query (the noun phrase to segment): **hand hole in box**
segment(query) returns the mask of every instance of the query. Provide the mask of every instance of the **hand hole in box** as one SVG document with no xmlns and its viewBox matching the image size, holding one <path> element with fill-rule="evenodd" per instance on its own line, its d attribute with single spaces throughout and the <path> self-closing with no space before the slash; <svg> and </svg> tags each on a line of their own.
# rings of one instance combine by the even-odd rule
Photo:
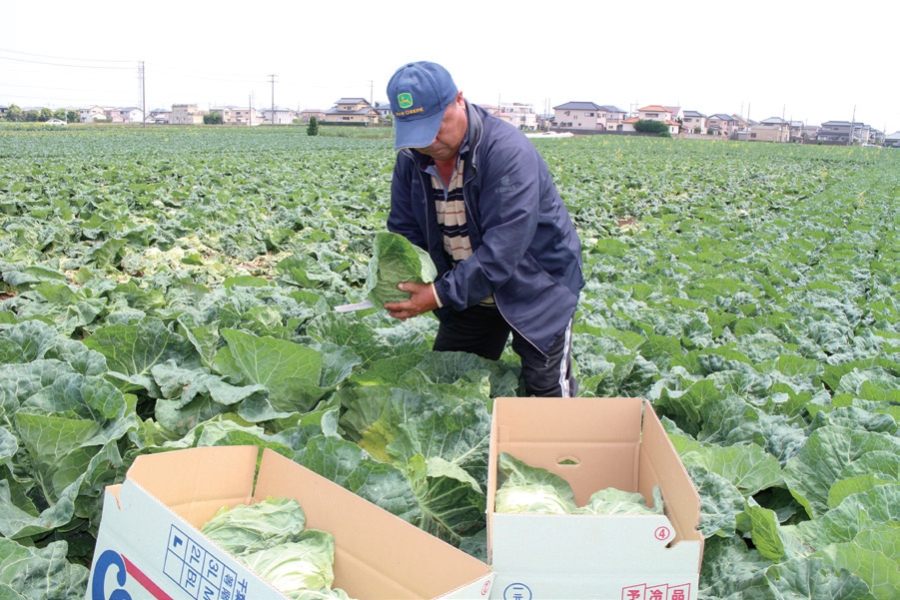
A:
<svg viewBox="0 0 900 600">
<path fill-rule="evenodd" d="M 580 464 L 580 459 L 574 456 L 568 455 L 569 456 L 564 456 L 557 459 L 557 464 L 561 466 L 576 466 Z"/>
</svg>

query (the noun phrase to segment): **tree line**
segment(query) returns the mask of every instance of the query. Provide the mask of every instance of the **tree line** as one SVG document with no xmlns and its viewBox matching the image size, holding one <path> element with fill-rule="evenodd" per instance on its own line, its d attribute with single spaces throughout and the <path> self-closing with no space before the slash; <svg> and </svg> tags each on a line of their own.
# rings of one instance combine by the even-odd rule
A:
<svg viewBox="0 0 900 600">
<path fill-rule="evenodd" d="M 58 109 L 54 111 L 46 107 L 39 109 L 33 109 L 26 111 L 12 103 L 8 108 L 5 117 L 5 121 L 16 122 L 45 122 L 52 119 L 56 119 L 70 123 L 78 122 L 78 114 L 77 110 Z"/>
</svg>

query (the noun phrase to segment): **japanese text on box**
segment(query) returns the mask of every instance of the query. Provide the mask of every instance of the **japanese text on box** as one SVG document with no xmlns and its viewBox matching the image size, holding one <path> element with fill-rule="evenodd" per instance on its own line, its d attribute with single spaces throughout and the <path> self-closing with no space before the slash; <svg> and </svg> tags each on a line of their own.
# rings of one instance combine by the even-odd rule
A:
<svg viewBox="0 0 900 600">
<path fill-rule="evenodd" d="M 622 588 L 621 600 L 692 600 L 690 593 L 691 584 L 671 585 L 662 584 L 662 585 L 651 586 L 644 584 L 629 586 Z"/>
<path fill-rule="evenodd" d="M 235 572 L 211 554 L 200 544 L 173 524 L 170 531 L 164 566 L 164 573 L 192 597 L 198 600 L 249 600 L 247 596 L 247 581 L 243 578 L 238 578 Z"/>
</svg>

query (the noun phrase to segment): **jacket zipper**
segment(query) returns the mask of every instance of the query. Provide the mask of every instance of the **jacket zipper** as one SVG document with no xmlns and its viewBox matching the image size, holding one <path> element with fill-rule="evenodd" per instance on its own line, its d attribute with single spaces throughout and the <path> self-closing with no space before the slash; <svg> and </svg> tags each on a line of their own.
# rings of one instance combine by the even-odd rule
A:
<svg viewBox="0 0 900 600">
<path fill-rule="evenodd" d="M 423 192 L 423 197 L 425 202 L 426 220 L 426 224 L 425 228 L 427 249 L 430 254 L 431 251 L 430 229 L 429 224 L 433 220 L 428 216 L 431 214 L 432 210 L 429 191 L 423 178 L 421 169 L 418 168 L 418 163 L 413 154 L 406 149 L 401 151 L 408 156 L 412 162 L 413 169 L 418 175 Z"/>
</svg>

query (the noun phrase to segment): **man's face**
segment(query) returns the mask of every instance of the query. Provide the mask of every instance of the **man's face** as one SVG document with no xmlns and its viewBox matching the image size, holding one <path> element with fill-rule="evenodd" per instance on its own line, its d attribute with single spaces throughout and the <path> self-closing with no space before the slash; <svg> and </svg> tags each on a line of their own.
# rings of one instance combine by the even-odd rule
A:
<svg viewBox="0 0 900 600">
<path fill-rule="evenodd" d="M 465 135 L 467 127 L 467 115 L 463 95 L 461 90 L 446 109 L 438 133 L 429 146 L 415 149 L 421 153 L 440 161 L 455 158 Z"/>
</svg>

